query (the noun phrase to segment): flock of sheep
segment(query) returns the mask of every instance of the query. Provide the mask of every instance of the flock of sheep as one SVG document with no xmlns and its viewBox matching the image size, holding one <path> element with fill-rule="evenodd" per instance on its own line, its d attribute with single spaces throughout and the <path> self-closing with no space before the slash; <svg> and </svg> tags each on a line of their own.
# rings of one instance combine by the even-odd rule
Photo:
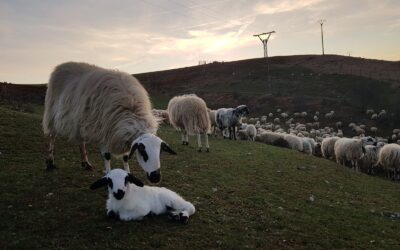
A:
<svg viewBox="0 0 400 250">
<path fill-rule="evenodd" d="M 152 110 L 148 94 L 136 78 L 126 73 L 101 68 L 90 64 L 70 62 L 57 66 L 51 75 L 46 94 L 43 121 L 43 130 L 49 139 L 49 149 L 46 164 L 48 170 L 55 169 L 54 146 L 56 137 L 63 137 L 80 145 L 82 167 L 86 169 L 94 169 L 88 158 L 85 145 L 90 143 L 98 146 L 103 157 L 106 175 L 92 184 L 91 189 L 107 186 L 109 194 L 106 209 L 109 217 L 125 220 L 137 220 L 152 214 L 168 213 L 172 219 L 186 223 L 195 210 L 193 205 L 171 190 L 163 188 L 144 186 L 142 182 L 130 173 L 128 161 L 134 155 L 139 164 L 146 173 L 150 182 L 159 183 L 161 178 L 160 152 L 177 154 L 169 145 L 156 135 L 160 122 L 168 123 L 181 132 L 182 145 L 189 145 L 188 135 L 197 135 L 198 151 L 209 151 L 208 135 L 220 132 L 226 138 L 251 140 L 288 148 L 314 155 L 322 155 L 326 158 L 332 158 L 342 164 L 350 163 L 357 170 L 367 164 L 372 172 L 374 167 L 380 166 L 396 180 L 400 171 L 400 145 L 377 143 L 376 139 L 360 135 L 356 138 L 340 138 L 344 134 L 329 127 L 319 128 L 317 112 L 314 116 L 314 123 L 306 124 L 294 123 L 294 118 L 290 118 L 287 113 L 280 113 L 289 128 L 286 132 L 279 124 L 280 119 L 276 116 L 271 124 L 266 121 L 274 117 L 272 113 L 259 119 L 249 118 L 245 124 L 243 117 L 249 114 L 249 109 L 244 104 L 234 108 L 221 108 L 217 110 L 210 110 L 203 99 L 195 95 L 176 96 L 170 100 L 167 110 Z M 124 168 L 111 170 L 111 156 L 122 160 Z M 294 113 L 294 117 L 308 116 L 306 112 Z M 334 117 L 334 110 L 324 115 L 329 118 Z"/>
<path fill-rule="evenodd" d="M 153 109 L 154 114 L 166 123 L 169 123 L 178 130 L 182 131 L 182 144 L 188 145 L 187 135 L 188 127 L 180 124 L 176 119 L 178 115 L 180 120 L 185 120 L 191 124 L 196 123 L 200 110 L 204 118 L 202 123 L 206 124 L 208 120 L 205 115 L 207 110 L 212 129 L 208 130 L 209 126 L 203 126 L 203 129 L 192 133 L 193 135 L 197 134 L 198 138 L 202 135 L 207 133 L 216 135 L 220 132 L 224 138 L 256 141 L 271 145 L 288 148 L 309 154 L 334 160 L 339 164 L 353 168 L 357 171 L 361 171 L 370 174 L 376 174 L 384 170 L 388 177 L 396 180 L 400 179 L 400 141 L 393 143 L 395 139 L 400 138 L 400 129 L 394 129 L 393 134 L 389 139 L 378 137 L 365 136 L 366 125 L 352 123 L 348 125 L 356 135 L 352 138 L 343 137 L 342 122 L 335 122 L 336 128 L 328 127 L 320 128 L 319 117 L 319 111 L 313 115 L 314 122 L 305 124 L 299 123 L 294 123 L 294 119 L 307 117 L 307 112 L 299 112 L 293 113 L 293 117 L 278 109 L 281 118 L 285 120 L 285 125 L 281 125 L 281 119 L 272 113 L 258 118 L 247 118 L 243 116 L 250 113 L 245 104 L 235 108 L 212 110 L 208 109 L 204 101 L 195 95 L 185 95 L 172 98 L 170 105 L 176 99 L 186 100 L 184 107 L 188 108 L 187 103 L 195 103 L 189 100 L 201 100 L 201 108 L 192 108 L 191 112 L 182 112 L 179 116 L 175 110 L 171 109 L 169 104 L 167 110 L 159 110 Z M 335 114 L 334 110 L 323 115 L 327 119 L 332 119 Z M 386 111 L 382 110 L 378 115 L 382 120 L 386 115 Z M 370 127 L 370 132 L 376 135 L 377 127 Z M 374 110 L 367 110 L 368 115 Z M 199 141 L 199 151 L 201 151 L 201 145 Z M 209 151 L 207 139 L 207 152 Z M 273 122 L 268 122 L 269 118 Z M 286 131 L 283 126 L 287 127 Z"/>
</svg>

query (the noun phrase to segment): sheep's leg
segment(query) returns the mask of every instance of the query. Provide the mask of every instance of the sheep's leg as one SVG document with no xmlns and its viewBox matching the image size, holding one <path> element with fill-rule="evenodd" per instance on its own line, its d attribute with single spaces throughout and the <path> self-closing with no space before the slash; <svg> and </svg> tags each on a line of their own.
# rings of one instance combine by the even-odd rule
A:
<svg viewBox="0 0 400 250">
<path fill-rule="evenodd" d="M 103 155 L 105 167 L 105 173 L 107 173 L 111 171 L 111 167 L 110 163 L 111 159 L 111 154 L 109 152 L 105 152 L 101 155 Z"/>
<path fill-rule="evenodd" d="M 237 140 L 236 135 L 236 126 L 232 126 L 233 134 L 234 141 L 235 140 Z"/>
<path fill-rule="evenodd" d="M 197 137 L 198 147 L 198 152 L 202 152 L 202 148 L 201 135 L 200 133 L 197 133 Z"/>
<path fill-rule="evenodd" d="M 122 159 L 123 159 L 123 164 L 125 171 L 128 171 L 126 172 L 130 173 L 130 170 L 128 162 L 129 158 L 129 155 L 127 154 L 125 155 L 124 155 Z"/>
<path fill-rule="evenodd" d="M 205 140 L 206 152 L 209 152 L 209 143 L 207 134 L 205 134 L 204 138 L 205 136 Z"/>
<path fill-rule="evenodd" d="M 87 153 L 86 147 L 84 142 L 83 142 L 79 145 L 81 156 L 81 166 L 86 170 L 93 170 L 94 168 L 89 162 L 88 158 Z"/>
<path fill-rule="evenodd" d="M 181 134 L 181 139 L 182 145 L 186 145 L 185 140 L 185 135 L 183 131 Z"/>
<path fill-rule="evenodd" d="M 228 127 L 229 135 L 229 139 L 232 140 L 233 139 L 232 128 L 231 126 Z"/>
<path fill-rule="evenodd" d="M 162 201 L 162 202 L 172 209 L 173 210 L 168 213 L 168 217 L 171 219 L 179 221 L 185 224 L 187 224 L 190 216 L 194 214 L 195 212 L 195 208 L 192 203 L 189 202 L 185 200 L 181 197 L 175 193 L 169 190 L 166 190 L 168 191 L 164 193 L 160 196 Z"/>
<path fill-rule="evenodd" d="M 49 138 L 48 151 L 48 158 L 46 160 L 46 166 L 47 170 L 52 170 L 56 169 L 56 165 L 54 163 L 55 144 L 55 136 L 54 136 L 50 134 Z"/>
</svg>

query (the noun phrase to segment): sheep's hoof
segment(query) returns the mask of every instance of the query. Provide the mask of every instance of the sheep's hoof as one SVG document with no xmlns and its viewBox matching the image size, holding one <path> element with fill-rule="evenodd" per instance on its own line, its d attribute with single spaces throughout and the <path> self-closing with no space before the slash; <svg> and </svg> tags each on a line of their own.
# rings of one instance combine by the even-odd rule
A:
<svg viewBox="0 0 400 250">
<path fill-rule="evenodd" d="M 199 147 L 198 152 L 202 152 L 202 148 L 200 148 Z"/>
<path fill-rule="evenodd" d="M 107 217 L 111 219 L 119 220 L 119 218 L 118 214 L 111 210 L 112 211 L 107 212 Z"/>
<path fill-rule="evenodd" d="M 55 170 L 57 169 L 56 165 L 55 165 L 53 160 L 46 160 L 46 170 L 49 171 Z"/>
<path fill-rule="evenodd" d="M 209 153 L 210 152 L 208 147 L 207 149 L 206 147 L 206 152 Z"/>
<path fill-rule="evenodd" d="M 82 161 L 81 166 L 84 170 L 93 171 L 94 169 L 94 167 L 88 162 L 83 162 Z"/>
</svg>

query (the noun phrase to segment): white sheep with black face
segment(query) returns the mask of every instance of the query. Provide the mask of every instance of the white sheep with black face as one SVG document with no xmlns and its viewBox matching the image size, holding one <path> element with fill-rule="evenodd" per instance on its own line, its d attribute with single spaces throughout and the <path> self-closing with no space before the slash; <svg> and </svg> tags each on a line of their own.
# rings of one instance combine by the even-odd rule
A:
<svg viewBox="0 0 400 250">
<path fill-rule="evenodd" d="M 129 74 L 113 70 L 106 69 L 85 63 L 69 62 L 57 66 L 51 74 L 45 98 L 45 108 L 42 122 L 44 134 L 49 137 L 49 154 L 46 160 L 47 170 L 56 169 L 54 162 L 55 137 L 63 137 L 72 142 L 79 143 L 82 161 L 81 166 L 87 169 L 93 168 L 88 159 L 86 149 L 86 143 L 98 146 L 104 159 L 105 171 L 111 171 L 111 155 L 122 158 L 125 170 L 129 171 L 128 161 L 135 151 L 139 163 L 148 176 L 151 182 L 158 182 L 160 178 L 160 149 L 175 154 L 156 134 L 158 127 L 158 119 L 153 115 L 150 100 L 147 92 L 137 79 Z"/>
<path fill-rule="evenodd" d="M 156 215 L 168 213 L 170 218 L 174 220 L 180 221 L 186 224 L 188 221 L 190 216 L 195 213 L 195 207 L 189 202 L 185 200 L 178 194 L 168 189 L 162 187 L 146 186 L 136 177 L 124 170 L 120 169 L 112 169 L 107 175 L 93 183 L 89 188 L 93 190 L 101 187 L 108 186 L 109 197 L 106 203 L 107 216 L 111 218 L 118 219 L 125 221 L 136 220 L 142 220 L 145 216 L 152 215 Z"/>
</svg>

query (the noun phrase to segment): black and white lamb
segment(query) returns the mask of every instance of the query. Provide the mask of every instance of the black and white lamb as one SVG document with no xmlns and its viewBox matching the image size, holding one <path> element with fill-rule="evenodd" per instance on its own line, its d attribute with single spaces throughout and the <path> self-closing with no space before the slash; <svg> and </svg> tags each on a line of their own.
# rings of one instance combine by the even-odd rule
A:
<svg viewBox="0 0 400 250">
<path fill-rule="evenodd" d="M 239 105 L 238 107 L 234 108 L 221 108 L 217 110 L 216 119 L 217 124 L 220 130 L 222 131 L 226 129 L 230 130 L 229 131 L 229 139 L 235 139 L 236 141 L 236 125 L 241 122 L 240 121 L 243 115 L 249 114 L 248 106 L 244 105 Z"/>
<path fill-rule="evenodd" d="M 190 216 L 195 213 L 195 208 L 192 203 L 185 200 L 178 194 L 166 188 L 151 186 L 145 186 L 141 181 L 131 174 L 124 170 L 120 169 L 112 169 L 107 175 L 93 183 L 89 188 L 93 190 L 102 187 L 108 186 L 109 197 L 106 203 L 107 216 L 110 218 L 119 219 L 124 221 L 137 220 L 142 220 L 145 216 L 152 215 L 156 215 L 168 213 L 169 217 L 174 220 L 180 221 L 186 224 L 188 221 Z"/>
</svg>

